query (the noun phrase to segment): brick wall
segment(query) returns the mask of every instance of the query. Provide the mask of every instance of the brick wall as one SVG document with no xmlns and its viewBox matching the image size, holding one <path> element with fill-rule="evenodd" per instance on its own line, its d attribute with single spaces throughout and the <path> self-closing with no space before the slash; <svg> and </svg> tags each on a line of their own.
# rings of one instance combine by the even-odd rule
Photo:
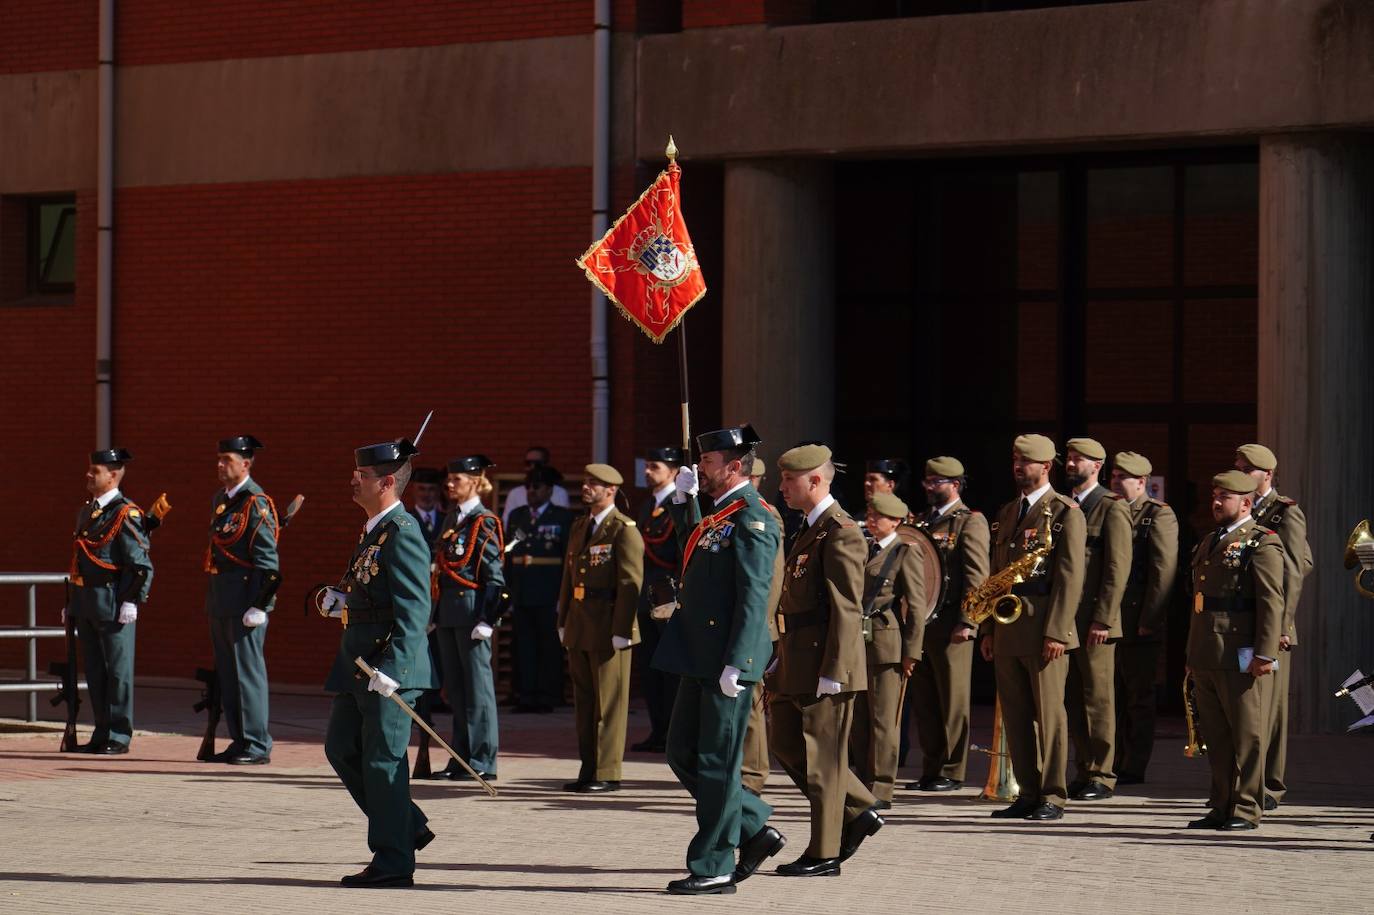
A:
<svg viewBox="0 0 1374 915">
<path fill-rule="evenodd" d="M 98 3 L 94 0 L 0 0 L 0 74 L 38 72 L 95 67 L 97 62 L 98 44 Z"/>
<path fill-rule="evenodd" d="M 789 25 L 810 22 L 813 18 L 812 4 L 807 0 L 682 0 L 682 27 L 686 29 L 744 25 Z"/>
</svg>

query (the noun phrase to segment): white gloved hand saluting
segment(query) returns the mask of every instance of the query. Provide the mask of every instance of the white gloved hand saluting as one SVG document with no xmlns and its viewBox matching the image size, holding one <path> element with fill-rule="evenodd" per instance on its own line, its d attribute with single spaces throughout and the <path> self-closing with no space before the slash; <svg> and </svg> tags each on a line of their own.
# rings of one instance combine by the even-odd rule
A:
<svg viewBox="0 0 1374 915">
<path fill-rule="evenodd" d="M 245 612 L 242 619 L 243 625 L 248 628 L 255 628 L 264 624 L 267 622 L 267 614 L 262 610 L 256 607 L 252 607 Z"/>
<path fill-rule="evenodd" d="M 493 635 L 494 629 L 491 625 L 485 622 L 478 622 L 474 627 L 471 633 L 471 639 L 475 641 L 484 641 L 488 639 Z"/>
<path fill-rule="evenodd" d="M 674 481 L 675 490 L 674 501 L 678 504 L 684 504 L 692 497 L 696 496 L 699 490 L 699 486 L 695 464 L 682 466 L 678 471 Z"/>
<path fill-rule="evenodd" d="M 345 609 L 347 596 L 345 592 L 332 587 L 326 587 L 320 604 L 330 617 L 337 618 L 341 617 L 343 609 Z"/>
<path fill-rule="evenodd" d="M 385 698 L 389 698 L 396 690 L 399 686 L 398 682 L 379 670 L 375 670 L 369 681 L 368 686 L 368 690 L 377 693 Z"/>
<path fill-rule="evenodd" d="M 1368 543 L 1359 543 L 1355 545 L 1354 550 L 1364 570 L 1374 570 L 1374 542 Z"/>
<path fill-rule="evenodd" d="M 118 611 L 117 622 L 122 625 L 132 624 L 137 621 L 138 611 L 137 607 L 134 603 L 126 601 L 120 604 Z"/>
<path fill-rule="evenodd" d="M 822 697 L 837 694 L 841 692 L 843 687 L 842 683 L 823 676 L 819 678 L 816 694 L 817 697 Z"/>
<path fill-rule="evenodd" d="M 629 639 L 613 635 L 612 640 L 613 649 L 617 651 L 627 649 L 631 647 L 631 642 Z"/>
<path fill-rule="evenodd" d="M 719 679 L 719 685 L 722 692 L 727 698 L 735 698 L 747 688 L 737 681 L 742 671 L 735 667 L 726 665 Z"/>
</svg>

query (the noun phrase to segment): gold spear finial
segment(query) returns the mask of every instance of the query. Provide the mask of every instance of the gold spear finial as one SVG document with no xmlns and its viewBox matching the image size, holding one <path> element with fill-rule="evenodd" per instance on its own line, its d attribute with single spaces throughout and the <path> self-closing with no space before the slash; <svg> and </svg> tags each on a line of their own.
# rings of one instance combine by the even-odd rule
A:
<svg viewBox="0 0 1374 915">
<path fill-rule="evenodd" d="M 675 162 L 678 154 L 678 150 L 674 142 L 672 135 L 670 134 L 667 146 L 665 150 L 665 154 L 670 162 Z"/>
</svg>

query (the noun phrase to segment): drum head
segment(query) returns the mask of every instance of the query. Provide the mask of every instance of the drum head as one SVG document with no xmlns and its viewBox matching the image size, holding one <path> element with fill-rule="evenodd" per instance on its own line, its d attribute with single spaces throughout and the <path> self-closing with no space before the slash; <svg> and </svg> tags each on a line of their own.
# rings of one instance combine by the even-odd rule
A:
<svg viewBox="0 0 1374 915">
<path fill-rule="evenodd" d="M 924 619 L 928 619 L 942 603 L 946 583 L 943 566 L 943 558 L 938 547 L 927 531 L 909 524 L 901 524 L 897 530 L 898 537 L 921 557 L 923 568 L 923 581 L 925 589 L 925 605 L 920 608 Z"/>
</svg>

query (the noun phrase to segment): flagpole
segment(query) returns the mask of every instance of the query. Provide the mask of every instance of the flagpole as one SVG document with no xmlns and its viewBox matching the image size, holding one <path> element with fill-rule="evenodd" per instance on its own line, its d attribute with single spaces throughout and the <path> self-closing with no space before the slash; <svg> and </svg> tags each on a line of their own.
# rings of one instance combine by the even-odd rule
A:
<svg viewBox="0 0 1374 915">
<path fill-rule="evenodd" d="M 690 425 L 690 402 L 685 325 L 686 317 L 684 313 L 677 326 L 680 389 L 682 446 L 687 462 L 691 464 Z M 670 133 L 665 153 L 669 161 L 669 171 L 680 169 L 676 162 L 678 150 Z"/>
</svg>

